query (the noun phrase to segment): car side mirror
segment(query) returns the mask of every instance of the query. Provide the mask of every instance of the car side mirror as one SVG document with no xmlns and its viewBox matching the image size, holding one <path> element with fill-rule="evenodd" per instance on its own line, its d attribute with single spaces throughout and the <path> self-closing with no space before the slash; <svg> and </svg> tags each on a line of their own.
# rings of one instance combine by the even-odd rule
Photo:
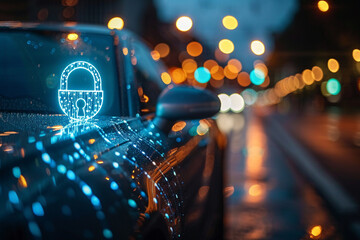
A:
<svg viewBox="0 0 360 240">
<path fill-rule="evenodd" d="M 169 132 L 171 128 L 174 121 L 181 120 L 187 120 L 208 118 L 213 116 L 219 112 L 220 108 L 220 100 L 214 94 L 207 90 L 203 89 L 199 89 L 189 86 L 170 86 L 164 90 L 159 97 L 156 108 L 156 115 L 154 121 L 153 120 L 154 125 L 165 132 Z"/>
</svg>

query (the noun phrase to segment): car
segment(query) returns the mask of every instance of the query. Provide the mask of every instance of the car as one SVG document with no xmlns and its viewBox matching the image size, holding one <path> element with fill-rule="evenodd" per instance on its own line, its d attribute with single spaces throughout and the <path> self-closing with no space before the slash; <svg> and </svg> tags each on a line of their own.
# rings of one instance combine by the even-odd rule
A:
<svg viewBox="0 0 360 240">
<path fill-rule="evenodd" d="M 223 158 L 226 140 L 218 128 L 213 117 L 220 109 L 219 99 L 206 90 L 185 86 L 166 85 L 161 79 L 161 74 L 167 71 L 161 61 L 154 61 L 146 44 L 129 30 L 111 30 L 101 26 L 74 24 L 76 23 L 55 24 L 12 22 L 0 22 L 0 235 L 2 239 L 221 239 L 223 226 Z"/>
</svg>

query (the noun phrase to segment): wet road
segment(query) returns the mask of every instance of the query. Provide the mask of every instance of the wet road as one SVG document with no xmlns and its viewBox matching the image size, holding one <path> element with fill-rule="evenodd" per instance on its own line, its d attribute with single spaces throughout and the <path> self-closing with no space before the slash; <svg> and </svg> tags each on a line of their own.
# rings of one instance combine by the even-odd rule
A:
<svg viewBox="0 0 360 240">
<path fill-rule="evenodd" d="M 306 176 L 293 159 L 292 153 L 298 151 L 295 145 L 289 144 L 292 140 L 285 138 L 290 136 L 281 136 L 281 131 L 288 131 L 276 129 L 268 120 L 266 116 L 261 116 L 248 109 L 244 114 L 221 114 L 218 119 L 219 125 L 228 135 L 229 145 L 226 167 L 225 188 L 225 239 L 339 239 L 345 239 L 344 230 L 340 227 L 337 219 L 322 196 L 320 196 L 311 179 Z M 278 123 L 278 127 L 284 127 Z"/>
</svg>

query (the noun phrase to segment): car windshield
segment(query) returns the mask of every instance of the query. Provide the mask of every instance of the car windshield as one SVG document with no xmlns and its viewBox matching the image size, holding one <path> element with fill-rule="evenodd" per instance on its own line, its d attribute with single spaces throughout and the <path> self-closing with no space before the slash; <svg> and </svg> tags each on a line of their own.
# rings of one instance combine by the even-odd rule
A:
<svg viewBox="0 0 360 240">
<path fill-rule="evenodd" d="M 12 31 L 0 31 L 0 111 L 17 112 L 44 113 L 62 113 L 58 98 L 58 91 L 60 87 L 60 77 L 64 69 L 70 64 L 77 61 L 86 61 L 95 67 L 98 71 L 101 77 L 102 88 L 103 92 L 103 103 L 99 114 L 104 115 L 119 115 L 120 110 L 119 97 L 119 85 L 117 75 L 113 37 L 109 35 L 93 34 L 88 34 L 76 32 L 34 31 L 26 31 L 12 30 Z M 92 74 L 88 71 L 84 69 L 78 69 L 69 75 L 67 85 L 69 90 L 94 90 L 94 80 Z"/>
</svg>

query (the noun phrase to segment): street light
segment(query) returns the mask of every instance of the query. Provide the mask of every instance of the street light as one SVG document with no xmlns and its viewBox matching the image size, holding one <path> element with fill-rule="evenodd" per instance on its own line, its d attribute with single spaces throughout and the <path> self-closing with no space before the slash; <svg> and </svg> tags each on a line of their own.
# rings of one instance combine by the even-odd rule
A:
<svg viewBox="0 0 360 240">
<path fill-rule="evenodd" d="M 184 32 L 189 31 L 192 27 L 193 23 L 191 18 L 187 16 L 182 16 L 178 18 L 176 22 L 176 26 L 178 30 Z"/>
<path fill-rule="evenodd" d="M 110 19 L 108 23 L 108 28 L 111 29 L 116 29 L 120 30 L 123 29 L 124 25 L 124 22 L 122 18 L 118 17 L 113 17 L 115 18 Z"/>
<path fill-rule="evenodd" d="M 318 7 L 320 11 L 325 12 L 327 12 L 329 9 L 329 4 L 324 0 L 320 0 L 318 3 Z"/>
<path fill-rule="evenodd" d="M 250 45 L 252 52 L 256 55 L 260 55 L 264 54 L 265 50 L 265 45 L 259 40 L 255 40 L 251 42 L 251 47 Z"/>
</svg>

